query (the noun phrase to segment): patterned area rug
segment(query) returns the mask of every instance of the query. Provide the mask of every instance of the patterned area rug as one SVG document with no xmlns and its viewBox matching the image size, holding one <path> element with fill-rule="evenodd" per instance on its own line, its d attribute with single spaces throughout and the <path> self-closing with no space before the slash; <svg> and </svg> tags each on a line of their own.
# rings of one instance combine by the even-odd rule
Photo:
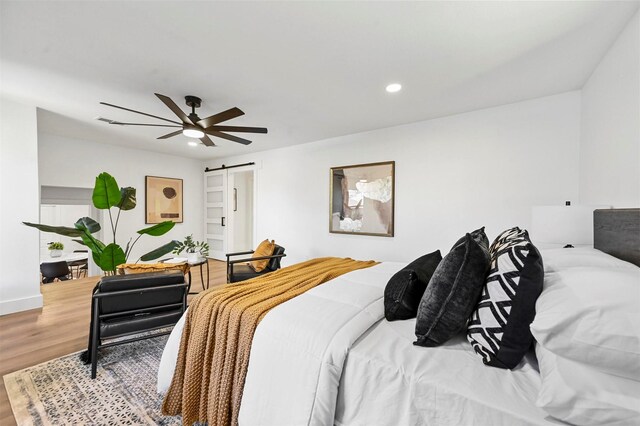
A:
<svg viewBox="0 0 640 426">
<path fill-rule="evenodd" d="M 84 365 L 79 359 L 79 353 L 72 354 L 3 376 L 16 421 L 20 425 L 181 425 L 180 417 L 162 417 L 160 410 L 162 398 L 156 391 L 157 372 L 163 348 L 169 336 L 158 337 L 99 350 L 98 374 L 95 380 L 90 379 L 90 365 Z"/>
</svg>

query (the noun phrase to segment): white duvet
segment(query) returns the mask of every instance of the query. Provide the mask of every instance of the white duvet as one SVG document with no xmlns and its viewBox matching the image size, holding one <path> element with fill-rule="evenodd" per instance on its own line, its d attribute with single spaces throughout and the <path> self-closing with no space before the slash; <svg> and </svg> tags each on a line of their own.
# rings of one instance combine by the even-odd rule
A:
<svg viewBox="0 0 640 426">
<path fill-rule="evenodd" d="M 349 350 L 357 339 L 384 316 L 383 299 L 384 287 L 393 274 L 403 267 L 402 263 L 385 262 L 370 268 L 351 272 L 319 286 L 272 310 L 260 323 L 255 333 L 239 417 L 239 425 L 333 425 L 339 384 L 344 363 Z"/>
<path fill-rule="evenodd" d="M 257 327 L 254 336 L 239 418 L 240 425 L 333 425 L 339 381 L 346 356 L 353 343 L 368 329 L 383 318 L 384 312 L 382 299 L 385 285 L 393 274 L 403 267 L 405 263 L 385 262 L 372 267 L 346 274 L 319 286 L 275 308 L 267 314 Z M 184 315 L 170 335 L 161 360 L 158 376 L 158 391 L 165 394 L 171 382 L 184 323 Z"/>
<path fill-rule="evenodd" d="M 266 315 L 255 331 L 238 423 L 243 426 L 330 425 L 360 425 L 459 424 L 470 419 L 483 419 L 493 424 L 543 424 L 551 420 L 533 404 L 541 382 L 534 366 L 525 361 L 514 372 L 484 366 L 463 337 L 438 348 L 421 348 L 412 345 L 415 320 L 390 323 L 384 320 L 383 295 L 385 286 L 391 276 L 406 264 L 385 262 L 373 267 L 349 273 L 317 287 L 275 308 Z M 158 390 L 163 393 L 168 389 L 174 369 L 183 323 L 182 319 L 174 329 L 164 350 L 158 377 Z"/>
</svg>

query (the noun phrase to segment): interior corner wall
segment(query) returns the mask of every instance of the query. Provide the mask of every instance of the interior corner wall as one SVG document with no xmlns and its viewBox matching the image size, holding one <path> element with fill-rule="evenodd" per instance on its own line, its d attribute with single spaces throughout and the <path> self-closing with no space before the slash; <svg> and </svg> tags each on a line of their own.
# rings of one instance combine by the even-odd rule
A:
<svg viewBox="0 0 640 426">
<path fill-rule="evenodd" d="M 38 232 L 21 224 L 22 221 L 37 222 L 39 217 L 38 150 L 37 119 L 35 106 L 24 105 L 7 99 L 0 99 L 0 200 L 0 272 L 0 315 L 42 307 L 42 301 L 39 283 L 39 237 Z"/>
<path fill-rule="evenodd" d="M 203 201 L 203 161 L 147 151 L 74 139 L 40 132 L 39 137 L 39 158 L 40 184 L 45 186 L 85 188 L 94 188 L 95 176 L 104 171 L 114 176 L 120 186 L 131 186 L 137 189 L 137 206 L 134 210 L 122 212 L 118 227 L 117 243 L 124 247 L 130 237 L 137 237 L 136 231 L 152 225 L 145 224 L 145 176 L 158 176 L 183 179 L 183 223 L 177 223 L 173 229 L 163 236 L 155 237 L 144 235 L 135 246 L 129 261 L 134 262 L 142 255 L 160 246 L 173 239 L 183 240 L 185 236 L 192 234 L 195 240 L 202 241 L 204 236 Z M 108 217 L 105 213 L 102 222 L 102 239 L 106 242 L 112 242 Z"/>
<path fill-rule="evenodd" d="M 531 222 L 531 207 L 537 205 L 563 205 L 566 200 L 576 200 L 578 195 L 578 156 L 580 129 L 580 91 L 573 91 L 557 95 L 431 120 L 246 155 L 214 160 L 207 163 L 210 168 L 256 161 L 256 241 L 271 238 L 286 248 L 289 261 L 320 256 L 347 256 L 363 259 L 407 261 L 439 248 L 445 254 L 460 236 L 483 225 L 491 239 L 505 229 L 516 225 L 528 228 Z M 329 233 L 329 171 L 331 167 L 386 161 L 396 161 L 395 204 L 395 238 Z"/>
<path fill-rule="evenodd" d="M 580 188 L 579 199 L 582 204 L 603 204 L 618 207 L 640 207 L 640 11 L 630 21 L 589 78 L 582 90 L 582 107 L 580 161 Z"/>
</svg>

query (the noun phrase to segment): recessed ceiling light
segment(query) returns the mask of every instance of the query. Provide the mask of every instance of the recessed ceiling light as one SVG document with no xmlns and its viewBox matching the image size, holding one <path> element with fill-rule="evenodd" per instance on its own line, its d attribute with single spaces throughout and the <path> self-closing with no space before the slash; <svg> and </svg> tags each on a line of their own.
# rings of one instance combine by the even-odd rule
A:
<svg viewBox="0 0 640 426">
<path fill-rule="evenodd" d="M 198 146 L 198 143 L 194 141 L 189 141 L 188 144 L 189 146 L 194 147 Z"/>
<path fill-rule="evenodd" d="M 386 86 L 386 91 L 390 93 L 393 93 L 398 92 L 402 89 L 402 85 L 398 83 L 393 83 Z"/>
</svg>

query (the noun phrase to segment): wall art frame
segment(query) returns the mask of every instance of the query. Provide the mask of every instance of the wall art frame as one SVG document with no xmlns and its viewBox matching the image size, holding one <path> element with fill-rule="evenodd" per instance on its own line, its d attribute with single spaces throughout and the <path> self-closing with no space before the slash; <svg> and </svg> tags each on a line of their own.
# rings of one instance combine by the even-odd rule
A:
<svg viewBox="0 0 640 426">
<path fill-rule="evenodd" d="M 343 166 L 330 168 L 329 221 L 329 233 L 342 234 L 393 237 L 395 229 L 394 219 L 395 203 L 395 161 L 380 162 Z"/>
<path fill-rule="evenodd" d="M 169 220 L 178 223 L 183 223 L 183 179 L 154 176 L 145 176 L 145 224 L 154 224 Z"/>
</svg>

